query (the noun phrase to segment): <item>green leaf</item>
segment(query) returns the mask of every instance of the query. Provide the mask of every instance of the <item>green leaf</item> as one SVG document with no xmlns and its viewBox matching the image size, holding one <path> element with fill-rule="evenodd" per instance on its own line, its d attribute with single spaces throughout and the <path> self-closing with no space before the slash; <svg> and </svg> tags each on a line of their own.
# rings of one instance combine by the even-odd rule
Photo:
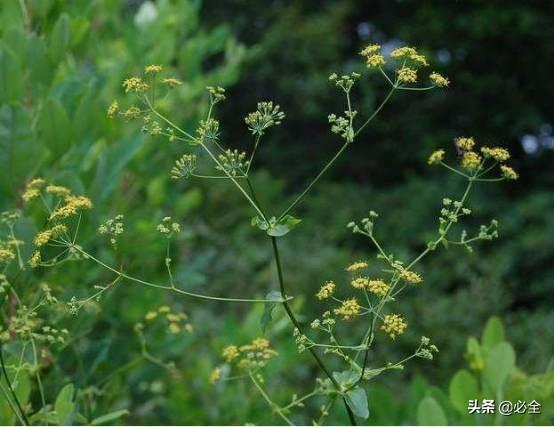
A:
<svg viewBox="0 0 554 427">
<path fill-rule="evenodd" d="M 483 355 L 481 349 L 480 345 L 475 337 L 469 337 L 467 341 L 467 346 L 466 357 L 468 360 L 469 365 L 472 370 L 479 370 L 483 369 L 484 365 Z"/>
<path fill-rule="evenodd" d="M 486 382 L 491 388 L 496 393 L 500 392 L 504 386 L 515 366 L 515 362 L 516 358 L 515 353 L 511 345 L 506 342 L 501 342 L 488 351 L 483 375 Z"/>
<path fill-rule="evenodd" d="M 449 388 L 449 396 L 452 404 L 460 413 L 465 414 L 467 413 L 467 404 L 470 399 L 478 399 L 480 396 L 478 382 L 472 374 L 466 370 L 460 370 L 455 374 L 450 383 Z"/>
<path fill-rule="evenodd" d="M 23 90 L 23 73 L 20 62 L 14 52 L 2 44 L 0 44 L 0 104 L 5 104 L 15 102 L 22 98 Z"/>
<path fill-rule="evenodd" d="M 272 300 L 276 302 L 266 302 L 264 305 L 264 311 L 261 319 L 262 330 L 265 334 L 265 332 L 268 326 L 272 319 L 272 313 L 275 307 L 279 304 L 282 299 L 280 291 L 272 291 L 267 294 L 265 299 Z"/>
<path fill-rule="evenodd" d="M 280 237 L 285 235 L 289 233 L 295 226 L 301 222 L 301 220 L 294 217 L 290 215 L 287 215 L 273 225 L 270 219 L 270 225 L 268 231 L 267 229 L 267 234 L 274 237 Z"/>
<path fill-rule="evenodd" d="M 358 417 L 366 419 L 370 416 L 369 415 L 368 400 L 366 392 L 363 388 L 359 387 L 355 387 L 354 389 L 350 390 L 346 393 L 346 401 L 348 405 L 354 414 Z"/>
<path fill-rule="evenodd" d="M 269 228 L 269 224 L 264 220 L 258 216 L 256 216 L 251 219 L 251 225 L 254 227 L 256 227 L 263 231 L 265 231 Z"/>
<path fill-rule="evenodd" d="M 100 425 L 109 423 L 121 417 L 129 414 L 129 411 L 126 409 L 122 409 L 124 410 L 119 410 L 103 415 L 92 420 L 91 425 Z"/>
<path fill-rule="evenodd" d="M 73 401 L 74 395 L 74 388 L 73 384 L 68 384 L 64 386 L 57 396 L 54 407 L 58 424 L 63 425 L 71 425 L 71 423 L 74 407 L 75 405 Z"/>
<path fill-rule="evenodd" d="M 337 372 L 333 372 L 333 376 L 338 383 L 344 388 L 348 388 L 349 387 L 356 382 L 359 378 L 360 374 L 350 369 L 345 371 Z"/>
<path fill-rule="evenodd" d="M 428 396 L 423 399 L 418 406 L 417 413 L 417 419 L 419 425 L 440 425 L 444 426 L 449 425 L 445 414 L 442 408 L 438 402 L 432 397 Z"/>
<path fill-rule="evenodd" d="M 481 340 L 481 345 L 485 348 L 489 349 L 500 343 L 505 341 L 505 337 L 504 328 L 501 321 L 498 317 L 491 317 L 488 321 L 483 332 Z"/>
<path fill-rule="evenodd" d="M 58 100 L 53 99 L 49 99 L 42 108 L 39 119 L 39 129 L 43 142 L 51 151 L 54 157 L 62 155 L 67 149 L 71 141 L 71 124 L 64 108 Z"/>
<path fill-rule="evenodd" d="M 69 20 L 69 16 L 64 12 L 58 19 L 50 35 L 48 47 L 49 51 L 49 56 L 52 62 L 56 64 L 64 57 L 67 48 L 69 44 L 70 37 L 70 33 L 69 29 L 70 25 Z"/>
</svg>

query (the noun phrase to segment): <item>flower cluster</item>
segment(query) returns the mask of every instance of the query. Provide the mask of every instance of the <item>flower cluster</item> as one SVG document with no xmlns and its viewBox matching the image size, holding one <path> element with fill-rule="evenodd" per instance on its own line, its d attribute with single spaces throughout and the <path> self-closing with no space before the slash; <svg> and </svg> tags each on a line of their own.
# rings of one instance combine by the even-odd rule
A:
<svg viewBox="0 0 554 427">
<path fill-rule="evenodd" d="M 98 234 L 109 236 L 110 242 L 114 247 L 117 243 L 117 239 L 124 231 L 124 225 L 123 221 L 124 219 L 124 214 L 118 214 L 113 218 L 107 220 L 98 227 Z"/>
<path fill-rule="evenodd" d="M 327 299 L 331 297 L 334 294 L 336 287 L 335 283 L 332 281 L 327 281 L 324 285 L 323 284 L 317 293 L 316 292 L 316 297 L 320 300 Z"/>
<path fill-rule="evenodd" d="M 171 217 L 168 216 L 163 218 L 161 223 L 157 225 L 157 229 L 161 234 L 165 235 L 169 238 L 178 233 L 181 231 L 179 223 L 173 222 L 171 221 Z"/>
<path fill-rule="evenodd" d="M 236 149 L 232 150 L 228 149 L 223 153 L 218 156 L 220 164 L 219 163 L 216 167 L 217 170 L 221 170 L 234 177 L 237 176 L 242 176 L 245 174 L 245 170 L 248 168 L 249 162 L 246 158 L 246 153 L 240 152 Z"/>
<path fill-rule="evenodd" d="M 175 161 L 175 166 L 171 170 L 171 175 L 173 179 L 187 178 L 192 175 L 195 169 L 196 169 L 197 159 L 196 155 L 192 154 L 185 154 Z"/>
<path fill-rule="evenodd" d="M 382 330 L 393 340 L 398 336 L 403 334 L 407 328 L 408 324 L 400 315 L 396 314 L 390 314 L 384 316 L 383 322 L 380 328 Z"/>
<path fill-rule="evenodd" d="M 356 298 L 351 298 L 342 302 L 341 307 L 334 309 L 334 313 L 339 316 L 341 316 L 345 320 L 350 320 L 351 318 L 360 314 L 361 308 Z"/>
<path fill-rule="evenodd" d="M 268 340 L 264 338 L 256 338 L 249 344 L 243 345 L 239 347 L 235 345 L 228 346 L 222 351 L 222 356 L 226 363 L 234 364 L 236 366 L 240 369 L 251 371 L 264 367 L 270 359 L 274 358 L 278 353 L 272 349 Z"/>
<path fill-rule="evenodd" d="M 263 135 L 265 130 L 273 126 L 280 124 L 285 117 L 284 113 L 280 111 L 280 105 L 275 105 L 271 102 L 259 102 L 257 105 L 257 110 L 248 114 L 244 120 L 252 134 L 260 136 Z"/>
<path fill-rule="evenodd" d="M 193 333 L 193 328 L 192 324 L 188 322 L 188 316 L 184 313 L 179 313 L 173 312 L 169 306 L 161 306 L 156 310 L 150 311 L 145 314 L 144 319 L 145 322 L 150 323 L 155 321 L 162 322 L 169 333 L 173 334 L 177 334 L 183 331 L 183 330 L 189 333 Z"/>
</svg>

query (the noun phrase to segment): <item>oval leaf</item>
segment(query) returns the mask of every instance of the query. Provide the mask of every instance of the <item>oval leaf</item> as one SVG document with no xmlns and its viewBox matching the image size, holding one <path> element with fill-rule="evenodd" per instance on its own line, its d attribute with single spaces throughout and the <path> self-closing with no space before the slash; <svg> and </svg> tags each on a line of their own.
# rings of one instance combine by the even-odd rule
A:
<svg viewBox="0 0 554 427">
<path fill-rule="evenodd" d="M 346 401 L 348 405 L 354 414 L 358 417 L 366 419 L 369 417 L 369 412 L 367 395 L 365 390 L 360 387 L 356 387 L 346 393 Z"/>
<path fill-rule="evenodd" d="M 474 376 L 470 374 L 467 370 L 461 370 L 456 373 L 450 382 L 449 393 L 450 400 L 452 404 L 460 413 L 465 414 L 467 413 L 467 406 L 470 399 L 479 399 L 479 388 L 478 383 Z"/>
<path fill-rule="evenodd" d="M 442 408 L 438 402 L 432 397 L 428 396 L 423 399 L 418 406 L 417 413 L 417 419 L 419 425 L 448 425 L 447 419 L 445 414 Z"/>
</svg>

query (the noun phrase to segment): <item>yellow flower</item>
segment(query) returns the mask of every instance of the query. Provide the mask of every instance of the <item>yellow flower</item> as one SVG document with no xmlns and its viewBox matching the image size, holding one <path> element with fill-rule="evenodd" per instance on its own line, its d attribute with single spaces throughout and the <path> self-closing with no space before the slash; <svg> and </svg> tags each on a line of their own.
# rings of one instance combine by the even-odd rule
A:
<svg viewBox="0 0 554 427">
<path fill-rule="evenodd" d="M 226 362 L 228 363 L 232 361 L 238 357 L 240 353 L 236 345 L 230 345 L 223 349 L 222 355 Z"/>
<path fill-rule="evenodd" d="M 180 326 L 176 323 L 170 323 L 168 329 L 170 333 L 175 334 L 179 333 L 181 330 Z"/>
<path fill-rule="evenodd" d="M 390 288 L 391 287 L 382 280 L 378 279 L 379 280 L 371 280 L 369 281 L 367 286 L 367 290 L 378 296 L 382 297 L 386 296 Z"/>
<path fill-rule="evenodd" d="M 135 106 L 132 106 L 123 112 L 122 115 L 123 116 L 125 120 L 129 121 L 133 119 L 139 118 L 142 112 L 140 109 Z"/>
<path fill-rule="evenodd" d="M 22 195 L 22 199 L 26 202 L 31 200 L 39 196 L 40 194 L 40 190 L 33 188 L 27 188 L 23 194 Z"/>
<path fill-rule="evenodd" d="M 434 165 L 439 163 L 443 160 L 445 156 L 445 151 L 442 149 L 441 149 L 434 151 L 429 157 L 427 163 L 430 165 Z"/>
<path fill-rule="evenodd" d="M 158 314 L 157 312 L 153 311 L 148 311 L 145 316 L 145 320 L 152 320 L 156 318 Z"/>
<path fill-rule="evenodd" d="M 390 338 L 394 340 L 397 336 L 403 334 L 408 326 L 406 321 L 398 314 L 393 314 L 391 315 L 386 315 L 384 318 L 383 323 L 380 329 L 389 335 Z"/>
<path fill-rule="evenodd" d="M 161 65 L 147 65 L 144 70 L 145 74 L 155 74 L 161 72 L 163 68 L 162 67 Z"/>
<path fill-rule="evenodd" d="M 163 305 L 165 306 L 161 306 L 158 308 L 158 312 L 161 313 L 169 313 L 171 310 L 169 306 L 167 306 Z"/>
<path fill-rule="evenodd" d="M 360 53 L 360 55 L 367 57 L 368 57 L 377 52 L 380 50 L 381 46 L 377 44 L 373 44 L 366 46 Z"/>
<path fill-rule="evenodd" d="M 464 153 L 461 163 L 463 168 L 470 171 L 475 170 L 480 165 L 481 161 L 481 156 L 474 152 L 470 151 Z"/>
<path fill-rule="evenodd" d="M 355 262 L 349 265 L 346 270 L 350 272 L 355 272 L 364 269 L 368 267 L 368 263 L 367 262 L 359 261 L 357 262 Z"/>
<path fill-rule="evenodd" d="M 474 138 L 470 137 L 460 137 L 456 139 L 456 143 L 458 147 L 462 150 L 466 151 L 470 151 L 474 148 L 475 142 Z"/>
<path fill-rule="evenodd" d="M 107 110 L 107 117 L 111 119 L 115 117 L 115 116 L 119 110 L 119 106 L 118 102 L 114 100 L 109 106 Z"/>
<path fill-rule="evenodd" d="M 87 197 L 81 196 L 70 196 L 66 198 L 66 204 L 63 206 L 57 209 L 51 214 L 50 219 L 59 218 L 65 218 L 76 215 L 82 210 L 88 209 L 92 208 L 92 202 Z"/>
<path fill-rule="evenodd" d="M 0 263 L 7 263 L 15 259 L 15 253 L 10 249 L 0 248 Z"/>
<path fill-rule="evenodd" d="M 343 320 L 348 320 L 360 313 L 361 308 L 359 304 L 355 298 L 351 298 L 344 301 L 338 309 L 334 309 L 334 314 L 342 316 Z"/>
<path fill-rule="evenodd" d="M 403 67 L 398 70 L 397 71 L 398 77 L 398 81 L 399 81 L 403 83 L 413 83 L 417 82 L 417 70 L 413 68 L 409 67 Z"/>
<path fill-rule="evenodd" d="M 448 87 L 450 83 L 450 81 L 445 77 L 438 73 L 434 72 L 432 73 L 431 73 L 429 77 L 431 81 L 435 86 L 440 87 Z"/>
<path fill-rule="evenodd" d="M 39 251 L 35 251 L 29 261 L 29 266 L 30 264 L 31 268 L 36 268 L 41 262 L 41 254 Z"/>
<path fill-rule="evenodd" d="M 56 196 L 65 198 L 71 195 L 71 191 L 67 188 L 63 186 L 52 185 L 48 185 L 46 188 L 46 192 L 50 194 L 52 194 Z"/>
<path fill-rule="evenodd" d="M 368 279 L 359 277 L 361 278 L 357 278 L 351 281 L 351 285 L 355 288 L 357 289 L 361 289 L 366 288 L 369 282 Z"/>
<path fill-rule="evenodd" d="M 481 147 L 481 151 L 485 158 L 492 158 L 497 161 L 499 162 L 503 162 L 507 161 L 510 157 L 510 153 L 505 149 L 501 147 L 492 147 L 492 148 L 485 146 Z"/>
<path fill-rule="evenodd" d="M 415 48 L 407 47 L 401 47 L 392 51 L 390 55 L 392 57 L 398 58 L 403 57 L 410 57 L 414 55 L 417 55 L 417 52 Z"/>
<path fill-rule="evenodd" d="M 367 68 L 373 68 L 378 67 L 385 64 L 385 61 L 383 55 L 377 54 L 373 54 L 375 55 L 368 56 L 366 59 L 366 64 Z"/>
<path fill-rule="evenodd" d="M 173 88 L 177 86 L 182 85 L 182 82 L 176 79 L 172 78 L 166 78 L 162 80 L 162 83 L 167 85 L 171 88 Z"/>
<path fill-rule="evenodd" d="M 219 380 L 221 376 L 221 369 L 218 367 L 214 369 L 210 375 L 210 376 L 209 380 L 211 384 L 213 384 Z"/>
<path fill-rule="evenodd" d="M 421 283 L 423 279 L 422 278 L 419 274 L 413 271 L 405 269 L 404 269 L 400 271 L 400 278 L 410 283 L 416 284 Z"/>
<path fill-rule="evenodd" d="M 32 188 L 39 189 L 43 187 L 46 183 L 46 182 L 44 179 L 40 178 L 36 178 L 27 183 L 27 188 Z"/>
<path fill-rule="evenodd" d="M 409 58 L 413 60 L 414 62 L 418 63 L 418 65 L 422 66 L 426 66 L 430 65 L 428 64 L 425 56 L 420 54 L 418 54 L 416 53 L 409 56 Z"/>
<path fill-rule="evenodd" d="M 316 295 L 316 297 L 320 300 L 326 299 L 330 297 L 334 294 L 336 286 L 334 282 L 332 281 L 328 281 L 323 285 L 322 285 L 320 289 Z"/>
<path fill-rule="evenodd" d="M 518 179 L 519 175 L 515 171 L 514 169 L 510 167 L 505 165 L 501 165 L 500 168 L 503 175 L 505 179 L 510 180 L 514 180 Z"/>
<path fill-rule="evenodd" d="M 148 90 L 149 86 L 144 80 L 138 77 L 132 77 L 125 80 L 124 81 L 122 85 L 125 89 L 126 94 L 127 92 L 133 91 L 139 93 L 144 92 Z"/>
</svg>

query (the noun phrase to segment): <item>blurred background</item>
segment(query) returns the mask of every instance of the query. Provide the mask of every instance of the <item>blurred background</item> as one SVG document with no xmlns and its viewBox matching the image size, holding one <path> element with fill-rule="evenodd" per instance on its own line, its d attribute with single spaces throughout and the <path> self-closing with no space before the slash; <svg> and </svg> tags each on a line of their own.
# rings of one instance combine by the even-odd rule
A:
<svg viewBox="0 0 554 427">
<path fill-rule="evenodd" d="M 554 167 L 553 93 L 554 45 L 554 2 L 501 2 L 363 1 L 302 1 L 194 0 L 124 1 L 96 0 L 5 0 L 0 3 L 0 210 L 21 207 L 20 195 L 27 179 L 40 176 L 91 197 L 96 207 L 86 216 L 81 244 L 113 264 L 124 264 L 129 272 L 153 281 L 165 281 L 165 242 L 155 227 L 165 215 L 179 221 L 184 231 L 174 249 L 176 280 L 190 290 L 216 295 L 260 297 L 277 288 L 269 243 L 249 224 L 252 213 L 228 183 L 170 180 L 169 169 L 187 147 L 141 134 L 139 126 L 108 120 L 105 111 L 110 102 L 122 95 L 121 81 L 151 63 L 160 64 L 185 83 L 169 99 L 172 118 L 186 129 L 193 129 L 208 109 L 204 86 L 219 85 L 227 88 L 227 102 L 217 105 L 224 144 L 247 151 L 253 144 L 242 119 L 259 101 L 272 100 L 288 115 L 281 126 L 269 133 L 260 148 L 253 179 L 262 203 L 280 211 L 335 152 L 340 142 L 329 130 L 327 114 L 343 110 L 343 100 L 328 80 L 329 74 L 364 70 L 359 49 L 375 41 L 388 50 L 403 45 L 415 46 L 428 56 L 433 68 L 451 79 L 449 90 L 398 94 L 296 211 L 305 220 L 282 244 L 286 278 L 306 321 L 319 314 L 306 303 L 325 279 L 344 280 L 344 267 L 353 260 L 375 257 L 368 241 L 351 234 L 345 224 L 364 217 L 371 208 L 380 214 L 376 232 L 387 250 L 405 259 L 418 253 L 435 230 L 442 197 L 459 195 L 463 184 L 457 177 L 426 165 L 428 153 L 441 147 L 452 153 L 454 136 L 473 136 L 482 143 L 509 147 L 519 181 L 481 186 L 471 195 L 468 229 L 498 218 L 500 239 L 475 246 L 473 254 L 458 248 L 436 251 L 420 265 L 426 284 L 397 302 L 410 323 L 409 333 L 395 343 L 377 348 L 374 361 L 395 360 L 413 350 L 422 335 L 430 336 L 441 352 L 433 362 L 416 359 L 405 371 L 384 376 L 369 387 L 370 407 L 376 407 L 369 424 L 415 423 L 415 406 L 427 392 L 446 393 L 454 372 L 467 366 L 466 339 L 480 334 L 489 316 L 501 317 L 522 375 L 547 375 L 554 355 Z M 77 317 L 64 320 L 76 339 L 61 350 L 46 368 L 45 388 L 52 393 L 69 380 L 90 398 L 90 415 L 128 407 L 127 424 L 217 424 L 270 423 L 276 421 L 246 382 L 208 383 L 224 345 L 246 342 L 261 334 L 260 318 L 264 307 L 222 304 L 183 299 L 127 284 L 112 292 Z M 295 392 L 308 392 L 317 369 L 308 355 L 297 355 L 288 321 L 278 309 L 267 333 L 281 355 L 271 367 L 267 387 L 283 403 Z M 111 374 L 135 359 L 141 350 L 132 328 L 148 311 L 167 303 L 189 315 L 195 333 L 169 336 L 161 331 L 148 332 L 148 350 L 161 360 L 176 363 L 179 376 L 148 361 Z M 46 280 L 61 299 L 91 295 L 93 285 L 113 280 L 91 264 L 71 263 L 60 268 L 27 274 L 28 287 Z M 355 109 L 367 115 L 379 104 L 387 88 L 380 77 L 365 72 L 354 94 Z M 127 229 L 116 255 L 100 243 L 95 231 L 101 221 L 123 212 Z M 307 424 L 319 409 L 316 401 L 296 421 Z M 554 396 L 553 375 L 544 382 L 546 396 Z M 340 406 L 329 421 L 345 422 Z"/>
</svg>

